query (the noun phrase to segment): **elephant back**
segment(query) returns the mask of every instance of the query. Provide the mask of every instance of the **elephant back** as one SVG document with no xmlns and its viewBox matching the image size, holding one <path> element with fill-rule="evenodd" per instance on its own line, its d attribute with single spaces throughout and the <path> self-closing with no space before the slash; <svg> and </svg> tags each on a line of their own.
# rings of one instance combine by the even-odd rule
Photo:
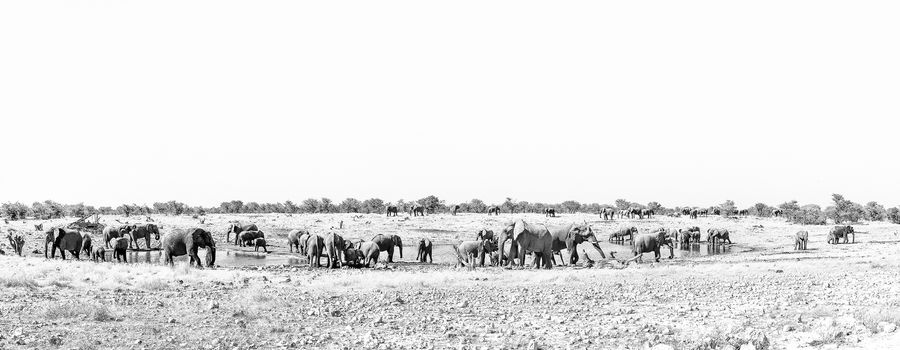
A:
<svg viewBox="0 0 900 350">
<path fill-rule="evenodd" d="M 80 232 L 76 231 L 70 231 L 63 229 L 58 229 L 57 236 L 57 245 L 60 249 L 70 251 L 77 251 L 81 250 L 84 238 Z"/>
<path fill-rule="evenodd" d="M 117 238 L 112 241 L 112 245 L 113 249 L 120 250 L 126 250 L 128 247 L 129 243 L 129 239 L 126 237 L 119 237 L 121 238 Z"/>
</svg>

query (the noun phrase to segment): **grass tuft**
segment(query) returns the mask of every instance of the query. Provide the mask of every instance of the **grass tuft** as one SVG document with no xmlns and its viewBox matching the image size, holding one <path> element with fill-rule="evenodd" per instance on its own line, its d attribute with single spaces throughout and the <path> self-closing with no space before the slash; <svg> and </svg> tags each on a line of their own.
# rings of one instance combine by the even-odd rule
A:
<svg viewBox="0 0 900 350">
<path fill-rule="evenodd" d="M 0 276 L 0 286 L 8 288 L 19 288 L 34 289 L 38 287 L 38 284 L 35 280 L 33 276 L 25 276 L 25 275 L 16 273 L 10 276 Z"/>
<path fill-rule="evenodd" d="M 115 318 L 106 306 L 93 304 L 85 304 L 68 303 L 64 304 L 56 304 L 51 306 L 43 312 L 46 319 L 61 319 L 76 318 L 82 316 L 88 319 L 100 322 L 114 320 Z"/>
<path fill-rule="evenodd" d="M 892 323 L 896 325 L 900 325 L 900 310 L 888 308 L 869 308 L 871 309 L 861 310 L 854 314 L 855 318 L 863 325 L 873 333 L 879 333 L 878 325 L 883 322 L 888 323 Z"/>
</svg>

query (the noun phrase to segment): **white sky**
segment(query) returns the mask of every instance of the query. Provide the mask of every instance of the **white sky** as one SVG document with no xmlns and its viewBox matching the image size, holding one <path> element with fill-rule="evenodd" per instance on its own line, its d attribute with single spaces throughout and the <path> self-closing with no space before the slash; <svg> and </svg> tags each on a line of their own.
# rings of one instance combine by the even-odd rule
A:
<svg viewBox="0 0 900 350">
<path fill-rule="evenodd" d="M 668 206 L 717 204 L 730 198 L 743 208 L 760 201 L 774 205 L 790 199 L 826 205 L 835 191 L 858 203 L 875 200 L 891 207 L 900 204 L 896 137 L 900 97 L 900 5 L 895 1 L 420 1 L 0 1 L 0 144 L 4 153 L 0 173 L 0 202 L 45 200 L 102 205 L 176 200 L 206 206 L 233 199 L 269 202 L 327 196 L 338 202 L 346 197 L 411 200 L 433 194 L 449 201 L 482 200 L 499 203 L 506 196 L 529 201 L 557 202 L 569 199 L 607 204 L 620 197 L 644 203 L 654 200 Z"/>
</svg>

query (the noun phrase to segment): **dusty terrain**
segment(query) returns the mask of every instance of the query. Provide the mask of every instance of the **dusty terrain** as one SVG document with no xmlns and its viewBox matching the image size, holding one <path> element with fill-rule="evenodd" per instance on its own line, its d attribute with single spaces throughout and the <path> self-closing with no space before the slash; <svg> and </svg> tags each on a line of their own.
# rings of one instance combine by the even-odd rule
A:
<svg viewBox="0 0 900 350">
<path fill-rule="evenodd" d="M 251 263 L 200 270 L 186 268 L 184 261 L 174 268 L 144 263 L 126 264 L 44 260 L 42 236 L 34 231 L 33 222 L 13 222 L 2 226 L 28 232 L 27 258 L 0 256 L 0 348 L 275 348 L 586 348 L 767 349 L 824 348 L 883 348 L 900 343 L 900 284 L 898 250 L 900 226 L 883 223 L 857 224 L 857 244 L 825 245 L 826 226 L 796 226 L 778 219 L 672 218 L 602 222 L 596 215 L 576 214 L 550 218 L 532 214 L 491 216 L 472 214 L 387 218 L 382 215 L 272 215 L 211 215 L 202 226 L 192 217 L 153 216 L 164 232 L 198 225 L 214 232 L 221 251 L 238 248 L 224 241 L 224 226 L 231 220 L 256 223 L 267 233 L 273 253 Z M 473 271 L 453 268 L 447 250 L 435 250 L 435 265 L 414 264 L 416 238 L 426 236 L 439 243 L 471 238 L 482 226 L 497 230 L 502 222 L 518 217 L 545 223 L 590 222 L 601 240 L 613 228 L 635 225 L 643 231 L 658 227 L 721 227 L 731 230 L 735 245 L 724 255 L 687 254 L 655 264 L 647 255 L 644 264 L 624 266 L 616 262 L 600 262 L 593 267 L 562 267 L 547 271 L 484 268 Z M 401 261 L 374 269 L 310 270 L 304 266 L 271 265 L 267 261 L 293 262 L 282 237 L 289 229 L 304 227 L 320 233 L 344 221 L 339 233 L 348 238 L 367 238 L 377 233 L 395 233 L 404 237 L 407 246 Z M 801 229 L 810 231 L 809 251 L 793 251 L 792 234 Z M 603 244 L 603 248 L 627 257 L 628 247 Z M 129 219 L 104 217 L 105 224 Z"/>
</svg>

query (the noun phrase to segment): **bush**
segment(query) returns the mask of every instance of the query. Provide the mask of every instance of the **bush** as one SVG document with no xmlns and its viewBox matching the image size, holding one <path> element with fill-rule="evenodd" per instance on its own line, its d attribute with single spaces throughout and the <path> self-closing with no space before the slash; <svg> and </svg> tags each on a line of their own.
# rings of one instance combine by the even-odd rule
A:
<svg viewBox="0 0 900 350">
<path fill-rule="evenodd" d="M 872 202 L 867 203 L 864 209 L 865 216 L 866 220 L 875 221 L 882 221 L 886 218 L 887 214 L 885 208 L 881 205 L 874 201 L 870 201 Z"/>
<path fill-rule="evenodd" d="M 862 205 L 845 199 L 841 194 L 833 194 L 833 200 L 836 205 L 826 208 L 826 216 L 834 221 L 836 224 L 846 222 L 857 222 L 865 217 L 865 211 Z"/>
<path fill-rule="evenodd" d="M 809 204 L 801 207 L 791 215 L 787 216 L 789 221 L 797 224 L 810 225 L 822 225 L 826 224 L 826 216 L 819 206 L 814 204 Z"/>
<path fill-rule="evenodd" d="M 900 208 L 894 207 L 889 209 L 887 213 L 887 217 L 892 223 L 896 224 L 900 224 Z"/>
</svg>

